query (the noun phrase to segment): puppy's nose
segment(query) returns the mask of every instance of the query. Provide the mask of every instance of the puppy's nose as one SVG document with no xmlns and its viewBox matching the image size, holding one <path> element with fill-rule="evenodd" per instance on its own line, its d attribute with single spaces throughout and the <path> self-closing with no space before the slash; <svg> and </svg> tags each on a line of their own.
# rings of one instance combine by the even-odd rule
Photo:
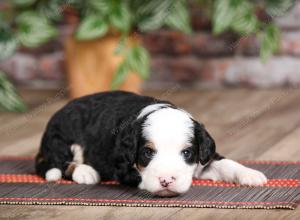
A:
<svg viewBox="0 0 300 220">
<path fill-rule="evenodd" d="M 171 177 L 159 177 L 159 180 L 162 187 L 167 187 L 175 181 L 177 179 L 173 176 L 169 176 Z"/>
</svg>

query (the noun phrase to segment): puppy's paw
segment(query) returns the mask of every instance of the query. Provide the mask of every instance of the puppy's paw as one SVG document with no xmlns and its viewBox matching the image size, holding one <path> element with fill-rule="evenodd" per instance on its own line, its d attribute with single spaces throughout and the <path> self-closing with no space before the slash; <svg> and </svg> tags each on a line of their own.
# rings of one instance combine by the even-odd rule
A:
<svg viewBox="0 0 300 220">
<path fill-rule="evenodd" d="M 60 169 L 56 168 L 51 168 L 53 169 L 48 170 L 45 175 L 45 179 L 49 182 L 53 182 L 61 179 L 62 177 L 62 173 Z"/>
<path fill-rule="evenodd" d="M 99 182 L 100 181 L 100 177 L 97 171 L 92 167 L 88 165 L 84 164 L 79 164 L 81 165 L 77 165 L 72 175 L 72 180 L 80 184 L 95 184 Z"/>
<path fill-rule="evenodd" d="M 236 180 L 238 184 L 250 186 L 260 186 L 266 183 L 267 183 L 267 179 L 265 175 L 261 172 L 250 168 L 245 168 L 237 173 L 236 176 Z"/>
</svg>

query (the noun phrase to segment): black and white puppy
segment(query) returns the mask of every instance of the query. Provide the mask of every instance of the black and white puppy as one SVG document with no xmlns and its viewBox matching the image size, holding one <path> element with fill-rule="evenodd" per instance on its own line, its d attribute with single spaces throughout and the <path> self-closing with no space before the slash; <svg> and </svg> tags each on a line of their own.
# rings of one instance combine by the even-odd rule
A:
<svg viewBox="0 0 300 220">
<path fill-rule="evenodd" d="M 40 149 L 36 159 L 36 172 L 50 181 L 56 181 L 62 178 L 71 179 L 80 184 L 95 184 L 102 180 L 116 180 L 123 184 L 139 187 L 159 196 L 172 196 L 184 193 L 190 188 L 193 178 L 199 178 L 231 182 L 252 186 L 260 185 L 266 183 L 267 179 L 261 172 L 248 168 L 238 163 L 218 155 L 215 150 L 215 143 L 202 124 L 198 123 L 190 114 L 169 102 L 145 96 L 141 96 L 127 92 L 118 91 L 114 92 L 105 92 L 92 95 L 73 100 L 56 113 L 49 122 L 43 136 Z"/>
</svg>

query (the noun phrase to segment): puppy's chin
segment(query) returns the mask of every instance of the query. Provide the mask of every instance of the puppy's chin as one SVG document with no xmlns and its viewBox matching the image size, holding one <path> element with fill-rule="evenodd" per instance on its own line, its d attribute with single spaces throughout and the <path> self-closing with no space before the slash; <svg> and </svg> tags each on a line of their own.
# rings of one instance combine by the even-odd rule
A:
<svg viewBox="0 0 300 220">
<path fill-rule="evenodd" d="M 180 193 L 172 191 L 167 189 L 165 189 L 152 193 L 155 195 L 161 197 L 174 197 L 180 195 Z"/>
</svg>

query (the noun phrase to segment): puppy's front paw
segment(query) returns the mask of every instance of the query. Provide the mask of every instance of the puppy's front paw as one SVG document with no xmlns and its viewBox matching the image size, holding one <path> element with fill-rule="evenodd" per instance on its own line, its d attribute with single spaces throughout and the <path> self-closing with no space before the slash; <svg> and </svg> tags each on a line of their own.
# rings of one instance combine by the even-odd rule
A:
<svg viewBox="0 0 300 220">
<path fill-rule="evenodd" d="M 242 185 L 253 186 L 260 186 L 266 183 L 267 183 L 267 179 L 265 175 L 261 172 L 250 168 L 247 168 L 242 170 L 236 174 L 237 183 Z"/>
<path fill-rule="evenodd" d="M 84 164 L 79 164 L 81 165 L 77 165 L 72 175 L 72 180 L 80 184 L 95 184 L 99 182 L 100 181 L 100 177 L 97 171 L 92 167 L 88 165 Z"/>
<path fill-rule="evenodd" d="M 49 182 L 54 182 L 60 180 L 62 177 L 62 173 L 60 169 L 56 168 L 51 168 L 53 169 L 48 170 L 45 175 L 45 179 Z"/>
</svg>

